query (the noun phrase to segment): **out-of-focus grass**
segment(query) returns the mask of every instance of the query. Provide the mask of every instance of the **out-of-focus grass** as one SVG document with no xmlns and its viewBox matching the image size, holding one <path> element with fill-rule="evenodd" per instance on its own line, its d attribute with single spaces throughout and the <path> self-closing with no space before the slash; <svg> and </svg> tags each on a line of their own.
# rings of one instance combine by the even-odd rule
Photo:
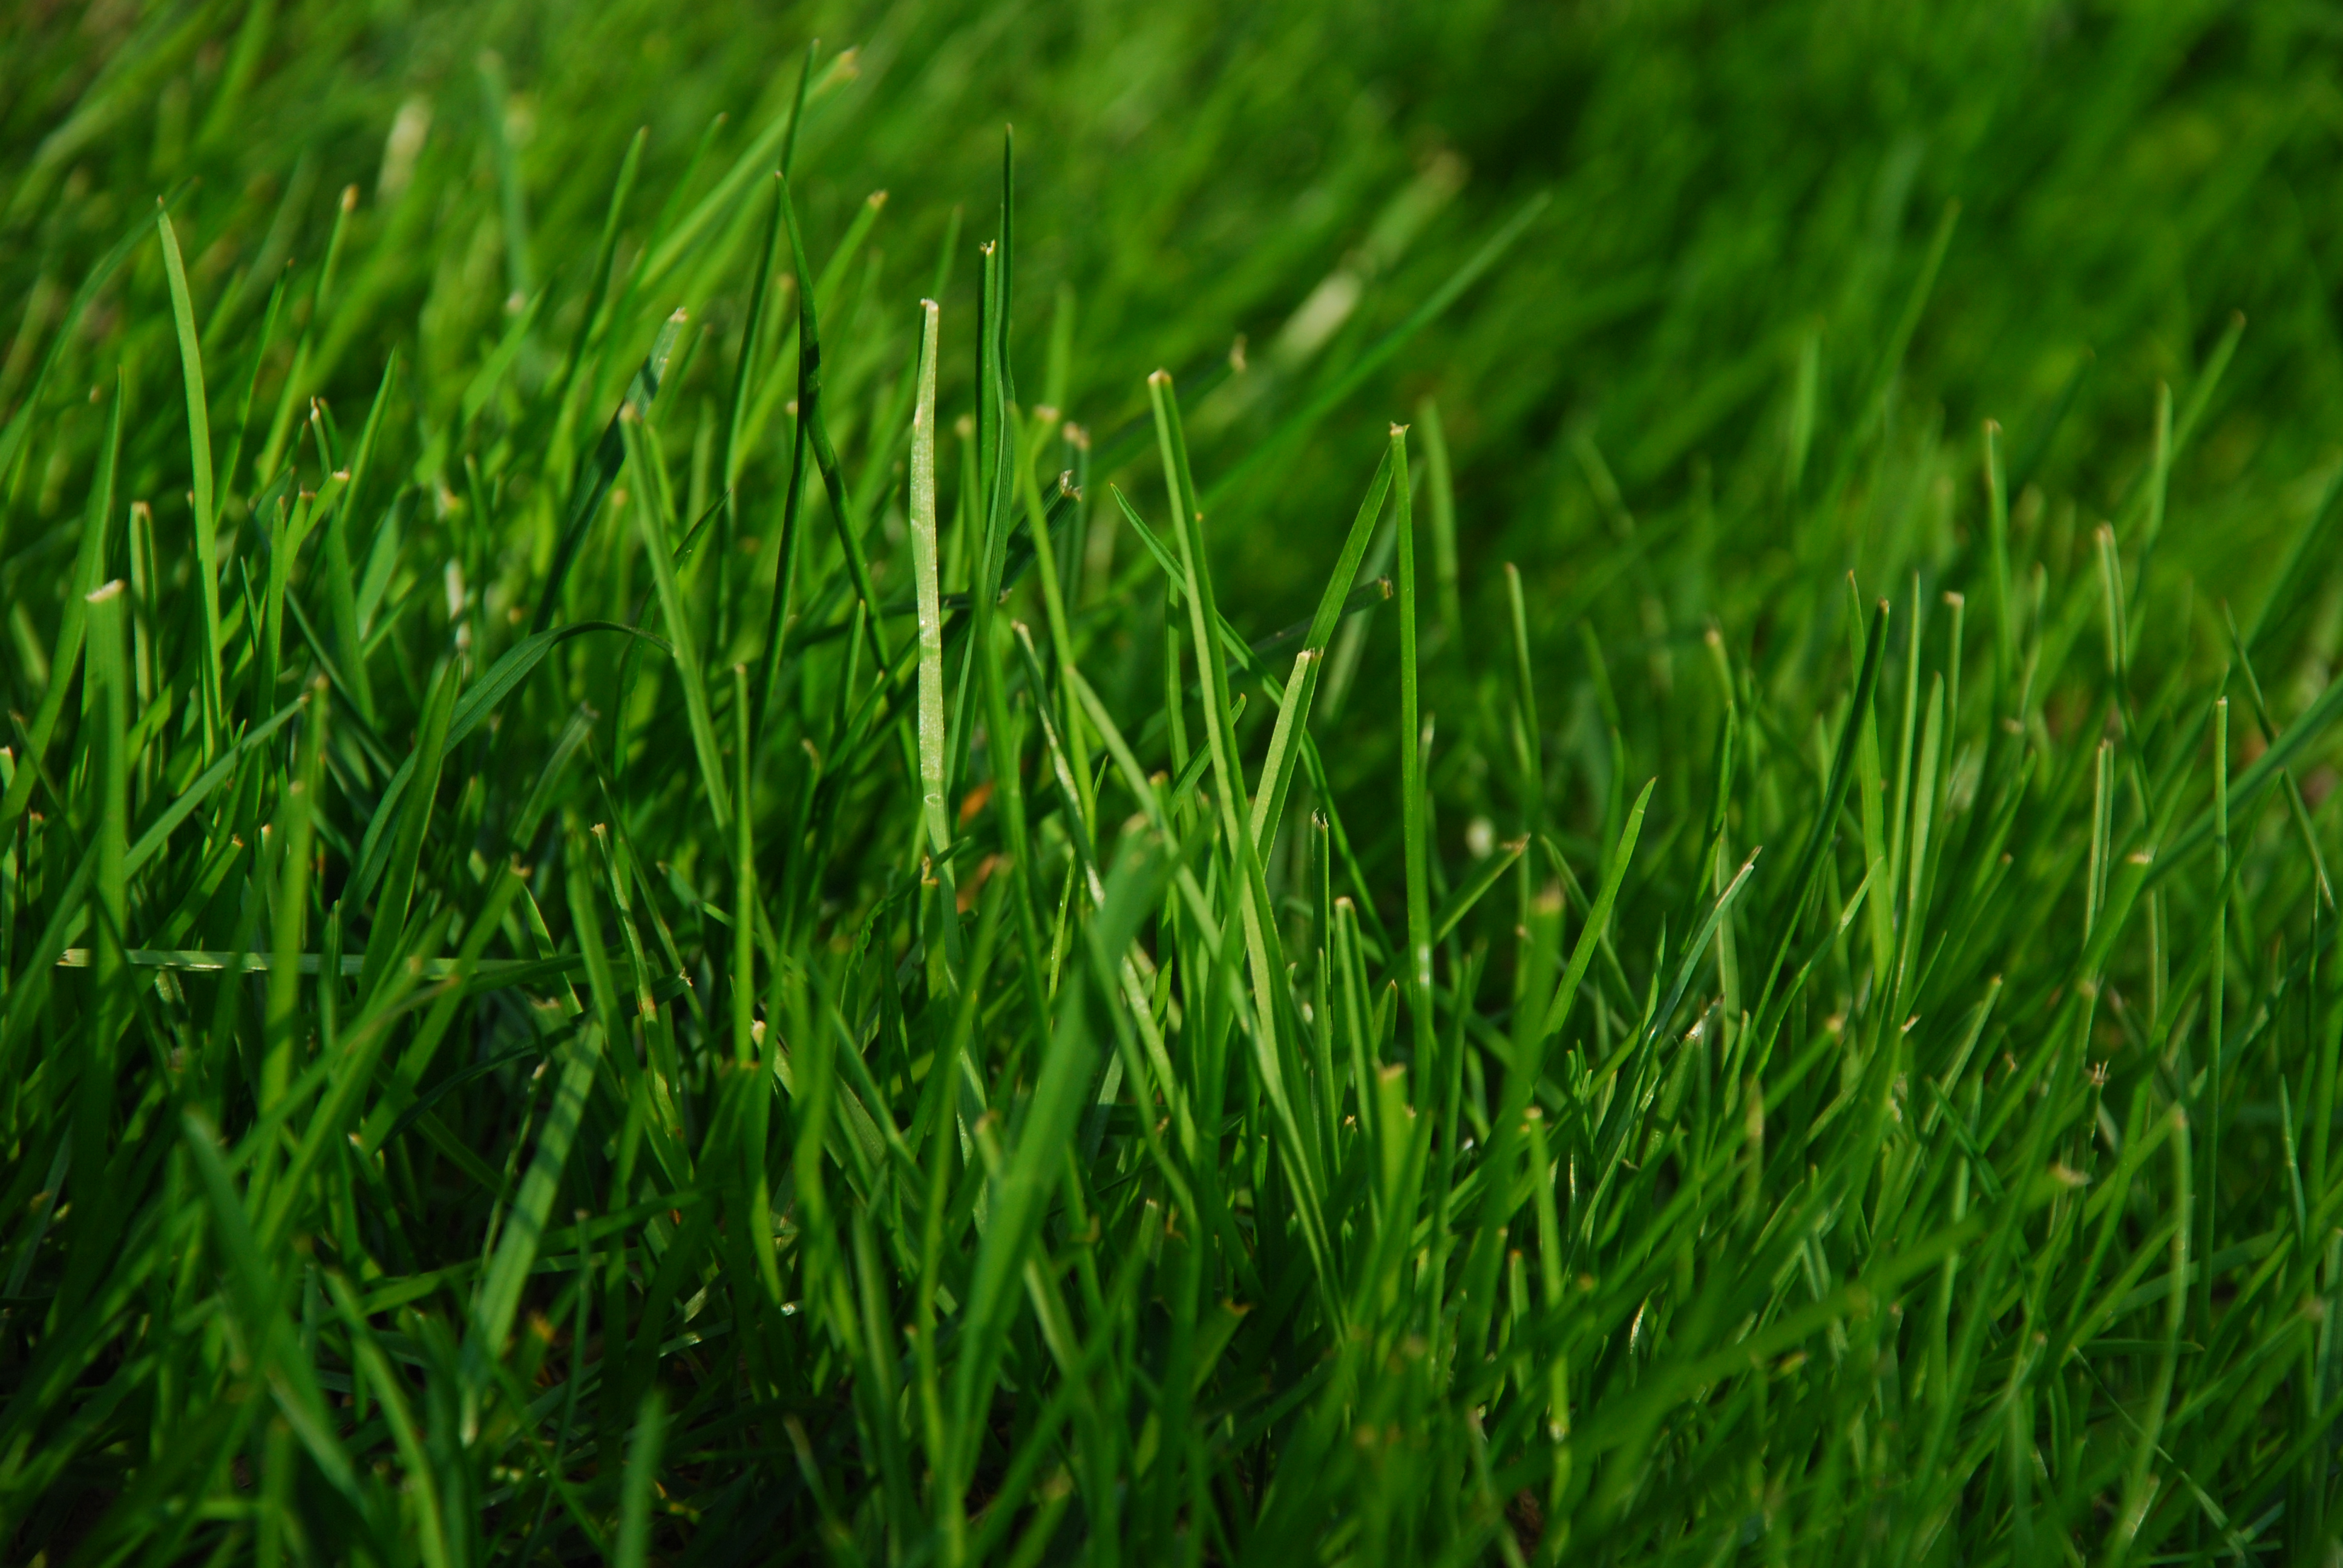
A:
<svg viewBox="0 0 2343 1568">
<path fill-rule="evenodd" d="M 900 278 L 926 278 L 950 206 L 980 200 L 1000 123 L 1015 122 L 1031 154 L 1027 317 L 1038 330 L 1061 281 L 1077 293 L 1076 401 L 1136 407 L 1120 362 L 1187 364 L 1247 334 L 1260 398 L 1292 401 L 1398 317 L 1523 197 L 1550 189 L 1554 204 L 1532 246 L 1375 386 L 1393 407 L 1437 390 L 1463 461 L 1465 536 L 1530 561 L 1596 520 L 1566 437 L 1588 429 L 1643 511 L 1692 493 L 1703 458 L 1720 490 L 1771 477 L 1804 343 L 1814 338 L 1825 390 L 1855 402 L 1946 201 L 1964 216 L 1897 388 L 1905 418 L 1965 431 L 1994 414 L 2031 457 L 2079 362 L 2096 357 L 2039 458 L 2043 471 L 2103 510 L 2145 458 L 2144 414 L 2155 379 L 2185 379 L 2237 310 L 2253 320 L 2193 485 L 2262 528 L 2286 480 L 2319 462 L 2343 382 L 2330 305 L 2338 232 L 2318 191 L 2338 122 L 2335 26 L 2316 7 L 2191 5 L 1708 6 L 1150 7 L 908 5 L 840 11 L 531 5 L 29 8 L 15 20 L 2 114 L 17 157 L 6 216 L 11 299 L 45 276 L 50 315 L 136 203 L 199 176 L 197 268 L 254 315 L 280 257 L 318 249 L 341 184 L 361 186 L 352 244 L 388 226 L 381 182 L 417 170 L 410 242 L 385 259 L 328 382 L 364 398 L 384 350 L 422 329 L 421 364 L 455 397 L 513 277 L 557 276 L 589 256 L 614 166 L 635 126 L 649 126 L 644 189 L 667 189 L 715 114 L 729 114 L 693 195 L 784 105 L 809 32 L 860 45 L 860 70 L 809 126 L 809 220 L 836 226 L 871 189 L 892 193 L 876 244 Z M 477 57 L 498 49 L 531 258 L 518 274 L 504 251 L 498 168 Z M 1279 375 L 1267 347 L 1323 280 L 1359 303 L 1294 375 Z M 1269 578 L 1300 602 L 1302 562 L 1279 558 Z"/>
</svg>

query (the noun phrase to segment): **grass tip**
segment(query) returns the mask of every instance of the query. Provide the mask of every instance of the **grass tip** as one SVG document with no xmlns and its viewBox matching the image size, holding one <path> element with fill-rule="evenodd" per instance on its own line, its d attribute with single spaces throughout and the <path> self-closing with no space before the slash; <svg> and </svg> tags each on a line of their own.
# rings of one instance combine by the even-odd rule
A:
<svg viewBox="0 0 2343 1568">
<path fill-rule="evenodd" d="M 86 603 L 96 604 L 109 601 L 117 597 L 125 590 L 126 585 L 122 579 L 116 578 L 85 595 Z"/>
<path fill-rule="evenodd" d="M 340 210 L 345 214 L 354 211 L 359 201 L 359 186 L 353 182 L 344 187 L 339 199 Z"/>
</svg>

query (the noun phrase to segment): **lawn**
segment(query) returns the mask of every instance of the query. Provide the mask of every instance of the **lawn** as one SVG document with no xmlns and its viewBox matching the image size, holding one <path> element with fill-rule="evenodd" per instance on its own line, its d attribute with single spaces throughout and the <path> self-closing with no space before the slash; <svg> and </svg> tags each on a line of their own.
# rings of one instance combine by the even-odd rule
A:
<svg viewBox="0 0 2343 1568">
<path fill-rule="evenodd" d="M 641 0 L 19 0 L 0 25 L 0 1562 L 28 1564 L 1450 1563 L 2333 1563 L 2343 1552 L 2343 1172 L 2336 789 L 2342 736 L 2341 18 L 2312 4 L 1652 3 L 650 5 Z"/>
</svg>

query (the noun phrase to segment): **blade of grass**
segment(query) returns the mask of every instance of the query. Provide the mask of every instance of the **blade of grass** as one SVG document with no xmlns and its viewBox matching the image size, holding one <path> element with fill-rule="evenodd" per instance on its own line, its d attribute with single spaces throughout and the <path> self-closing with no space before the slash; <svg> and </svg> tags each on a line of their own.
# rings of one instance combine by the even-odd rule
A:
<svg viewBox="0 0 2343 1568">
<path fill-rule="evenodd" d="M 156 219 L 177 334 L 184 384 L 193 474 L 193 520 L 204 647 L 198 664 L 205 760 L 211 760 L 222 744 L 224 729 L 217 547 L 214 514 L 213 471 L 205 375 L 186 272 L 167 208 L 158 205 Z"/>
</svg>

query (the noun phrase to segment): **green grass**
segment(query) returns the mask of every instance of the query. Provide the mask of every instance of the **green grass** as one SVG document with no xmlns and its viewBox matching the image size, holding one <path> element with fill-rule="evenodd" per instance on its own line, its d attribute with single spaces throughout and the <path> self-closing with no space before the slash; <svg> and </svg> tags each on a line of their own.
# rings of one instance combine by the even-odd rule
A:
<svg viewBox="0 0 2343 1568">
<path fill-rule="evenodd" d="M 235 3 L 21 11 L 0 24 L 0 563 L 11 726 L 0 788 L 0 1560 L 34 1563 L 1412 1563 L 2333 1562 L 2343 1264 L 2335 824 L 2338 353 L 2326 205 L 2337 29 L 2308 7 L 1504 7 L 920 6 L 784 15 L 623 4 L 431 6 Z"/>
</svg>

